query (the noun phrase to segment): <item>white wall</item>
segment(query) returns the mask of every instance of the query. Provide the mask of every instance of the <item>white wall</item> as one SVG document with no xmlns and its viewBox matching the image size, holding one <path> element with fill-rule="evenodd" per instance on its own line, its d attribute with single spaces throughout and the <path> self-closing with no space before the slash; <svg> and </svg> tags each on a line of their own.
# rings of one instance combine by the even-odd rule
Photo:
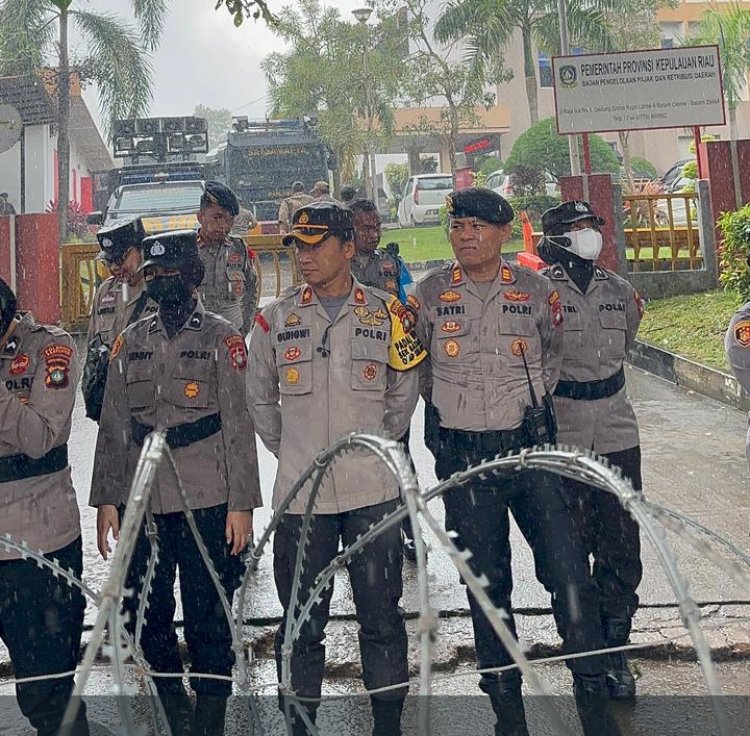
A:
<svg viewBox="0 0 750 736">
<path fill-rule="evenodd" d="M 54 198 L 54 147 L 50 138 L 50 125 L 38 125 L 25 127 L 25 137 L 26 145 L 25 154 L 26 212 L 31 213 L 45 212 L 47 206 Z"/>
<path fill-rule="evenodd" d="M 0 154 L 0 192 L 7 192 L 9 202 L 15 207 L 16 211 L 20 213 L 21 196 L 20 195 L 20 160 L 21 144 L 19 140 L 12 148 L 5 152 Z"/>
</svg>

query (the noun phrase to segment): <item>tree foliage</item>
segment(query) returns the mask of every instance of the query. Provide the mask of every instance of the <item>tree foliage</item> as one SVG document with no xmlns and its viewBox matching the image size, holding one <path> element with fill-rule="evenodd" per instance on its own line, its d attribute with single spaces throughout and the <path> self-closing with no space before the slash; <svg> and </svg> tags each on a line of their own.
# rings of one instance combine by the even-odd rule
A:
<svg viewBox="0 0 750 736">
<path fill-rule="evenodd" d="M 750 299 L 750 269 L 748 265 L 748 258 L 750 254 L 750 203 L 737 211 L 725 212 L 720 215 L 717 222 L 718 227 L 722 235 L 722 246 L 719 259 L 719 279 L 726 290 L 735 290 L 745 299 Z"/>
<path fill-rule="evenodd" d="M 542 172 L 546 170 L 557 178 L 570 175 L 569 149 L 567 136 L 561 136 L 556 131 L 554 118 L 550 117 L 541 121 L 530 128 L 517 139 L 506 162 L 506 168 L 510 173 L 523 172 L 528 179 L 530 171 Z M 619 169 L 619 162 L 613 150 L 600 136 L 594 134 L 589 137 L 593 173 L 617 173 Z"/>
<path fill-rule="evenodd" d="M 391 192 L 394 198 L 400 199 L 409 176 L 409 169 L 407 163 L 390 163 L 386 165 L 384 173 Z"/>
<path fill-rule="evenodd" d="M 435 26 L 435 38 L 442 43 L 463 41 L 466 49 L 466 57 L 474 67 L 480 68 L 497 62 L 508 49 L 518 31 L 522 38 L 524 74 L 529 112 L 532 125 L 538 121 L 538 99 L 535 48 L 553 54 L 560 52 L 560 31 L 557 0 L 450 0 L 443 7 L 443 11 Z M 603 14 L 603 10 L 620 8 L 620 0 L 567 0 L 568 27 L 571 41 L 593 51 L 606 51 L 612 47 L 610 31 Z"/>
<path fill-rule="evenodd" d="M 204 118 L 208 121 L 208 133 L 209 149 L 215 148 L 221 143 L 227 141 L 227 133 L 231 127 L 233 119 L 233 114 L 229 109 L 223 108 L 215 109 L 203 104 L 199 104 L 194 107 L 193 116 Z"/>
</svg>

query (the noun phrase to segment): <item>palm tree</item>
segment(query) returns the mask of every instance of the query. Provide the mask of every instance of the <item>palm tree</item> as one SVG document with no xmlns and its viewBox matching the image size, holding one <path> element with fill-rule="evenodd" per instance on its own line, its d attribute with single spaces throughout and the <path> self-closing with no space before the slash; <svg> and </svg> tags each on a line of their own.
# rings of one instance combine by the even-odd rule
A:
<svg viewBox="0 0 750 736">
<path fill-rule="evenodd" d="M 733 3 L 727 10 L 708 10 L 703 13 L 697 33 L 685 41 L 685 45 L 717 44 L 719 49 L 724 94 L 729 114 L 730 140 L 737 140 L 737 130 L 736 111 L 741 98 L 740 94 L 743 88 L 747 84 L 750 71 L 750 11 L 745 9 L 738 3 Z"/>
<path fill-rule="evenodd" d="M 442 43 L 464 38 L 469 58 L 475 63 L 489 62 L 503 54 L 510 44 L 516 31 L 520 31 L 523 47 L 525 84 L 531 125 L 538 123 L 538 100 L 534 53 L 534 45 L 548 53 L 559 53 L 560 39 L 557 0 L 449 0 L 435 26 L 435 38 Z M 605 51 L 610 48 L 610 35 L 602 11 L 617 6 L 616 0 L 567 0 L 568 29 L 570 38 L 592 50 Z"/>
<path fill-rule="evenodd" d="M 82 78 L 97 83 L 102 117 L 109 122 L 118 118 L 140 116 L 146 111 L 151 97 L 151 70 L 149 53 L 157 48 L 167 8 L 166 0 L 131 0 L 138 27 L 113 14 L 71 9 L 74 0 L 3 0 L 0 4 L 0 71 L 4 74 L 38 74 L 45 65 L 56 66 L 58 153 L 58 226 L 61 243 L 67 236 L 67 222 L 69 195 L 70 142 L 69 138 L 71 65 L 68 40 L 69 24 L 73 22 L 83 41 L 81 57 L 75 59 L 73 66 Z"/>
</svg>

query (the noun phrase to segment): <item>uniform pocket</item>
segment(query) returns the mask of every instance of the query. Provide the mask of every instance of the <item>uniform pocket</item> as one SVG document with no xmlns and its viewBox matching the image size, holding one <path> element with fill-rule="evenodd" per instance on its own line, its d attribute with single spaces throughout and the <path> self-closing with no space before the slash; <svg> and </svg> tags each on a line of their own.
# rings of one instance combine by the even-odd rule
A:
<svg viewBox="0 0 750 736">
<path fill-rule="evenodd" d="M 387 385 L 388 347 L 386 343 L 372 339 L 373 340 L 353 340 L 351 344 L 352 363 L 351 376 L 351 386 L 352 390 L 369 391 L 384 391 Z"/>
<path fill-rule="evenodd" d="M 244 272 L 240 268 L 232 267 L 227 267 L 226 272 L 228 283 L 228 289 L 230 296 L 238 298 L 244 295 L 246 287 L 246 280 Z"/>
<path fill-rule="evenodd" d="M 131 410 L 147 408 L 153 406 L 155 397 L 154 382 L 152 378 L 148 376 L 128 375 L 126 379 L 126 389 L 128 405 Z"/>
<path fill-rule="evenodd" d="M 299 395 L 311 393 L 312 389 L 312 343 L 308 341 L 300 344 L 283 344 L 276 347 L 275 352 L 277 369 L 279 377 L 279 389 L 281 394 L 292 395 Z"/>
<path fill-rule="evenodd" d="M 512 365 L 518 364 L 523 370 L 523 357 L 529 366 L 541 359 L 541 340 L 538 328 L 533 319 L 525 318 L 505 319 L 501 322 L 499 338 L 499 351 L 506 362 Z"/>
<path fill-rule="evenodd" d="M 197 365 L 192 369 L 188 369 L 182 366 L 172 372 L 169 385 L 169 400 L 174 406 L 199 409 L 205 409 L 212 405 L 211 392 L 211 373 L 208 365 Z"/>
<path fill-rule="evenodd" d="M 627 330 L 627 323 L 626 314 L 623 307 L 622 311 L 618 310 L 610 310 L 604 309 L 599 312 L 599 317 L 600 325 L 605 329 L 612 329 Z"/>
</svg>

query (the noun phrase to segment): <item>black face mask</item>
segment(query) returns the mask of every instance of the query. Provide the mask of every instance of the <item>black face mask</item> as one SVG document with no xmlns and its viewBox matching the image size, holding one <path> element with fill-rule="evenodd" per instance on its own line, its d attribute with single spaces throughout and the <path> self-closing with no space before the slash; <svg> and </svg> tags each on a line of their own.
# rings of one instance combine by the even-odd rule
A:
<svg viewBox="0 0 750 736">
<path fill-rule="evenodd" d="M 162 309 L 172 309 L 192 302 L 192 288 L 178 275 L 173 276 L 155 276 L 150 280 L 146 282 L 146 291 L 149 297 L 158 304 Z"/>
<path fill-rule="evenodd" d="M 0 278 L 0 339 L 4 336 L 8 329 L 17 311 L 17 305 L 16 296 L 7 284 Z"/>
</svg>

